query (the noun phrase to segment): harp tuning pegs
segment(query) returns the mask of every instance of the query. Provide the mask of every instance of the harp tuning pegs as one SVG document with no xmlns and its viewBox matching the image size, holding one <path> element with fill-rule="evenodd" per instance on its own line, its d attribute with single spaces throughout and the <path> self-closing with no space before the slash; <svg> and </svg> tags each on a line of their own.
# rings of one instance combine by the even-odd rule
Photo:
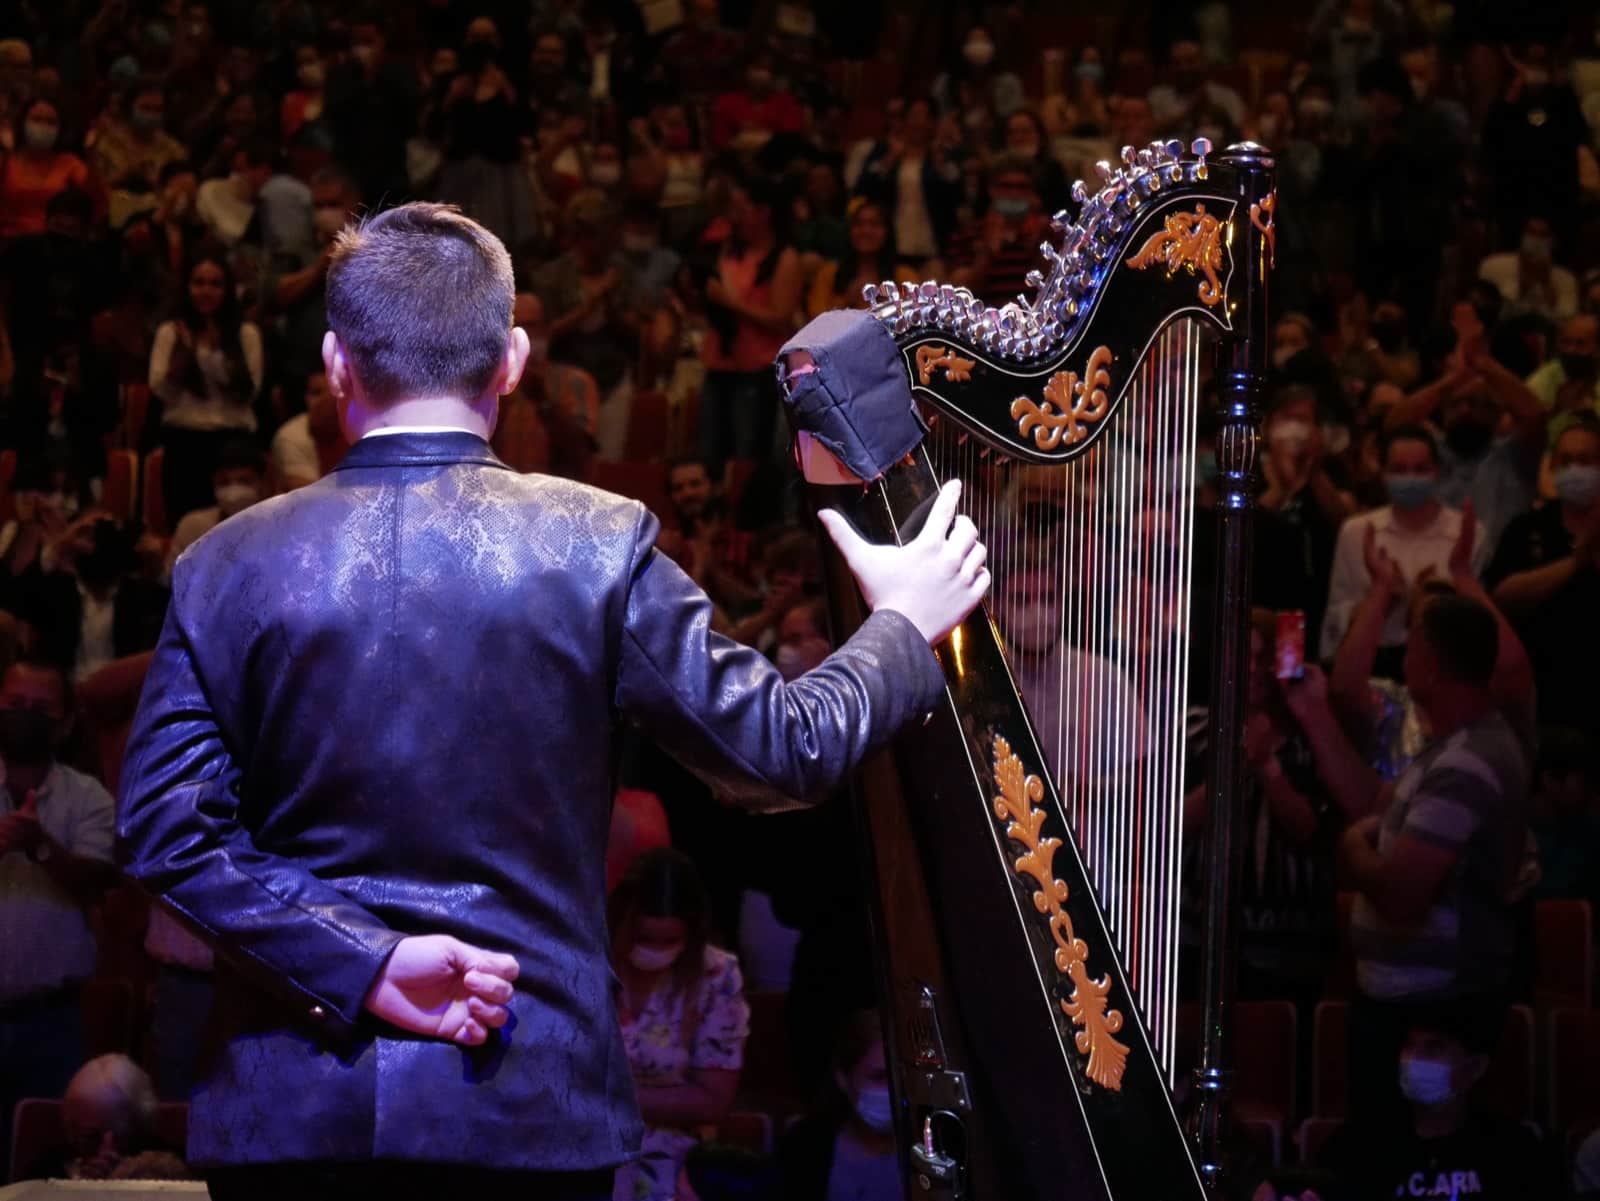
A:
<svg viewBox="0 0 1600 1201">
<path fill-rule="evenodd" d="M 1040 271 L 1036 269 L 1029 270 L 1025 277 L 1025 282 L 1029 287 L 1038 288 L 1042 286 L 1044 282 L 1044 278 Z"/>
<path fill-rule="evenodd" d="M 1164 149 L 1167 156 L 1173 160 L 1177 160 L 1181 158 L 1183 153 L 1183 145 L 1181 141 L 1177 139 L 1170 139 L 1164 143 Z"/>
<path fill-rule="evenodd" d="M 1109 161 L 1105 160 L 1100 160 L 1095 163 L 1095 171 L 1101 178 L 1103 182 L 1109 184 L 1116 176 L 1116 172 Z"/>
<path fill-rule="evenodd" d="M 1086 185 L 1083 180 L 1079 179 L 1074 182 L 1071 191 L 1072 199 L 1081 206 L 1087 203 L 1089 197 L 1089 193 Z"/>
<path fill-rule="evenodd" d="M 880 297 L 880 289 L 878 284 L 865 284 L 862 290 L 862 297 L 864 302 L 869 309 L 874 308 L 878 305 Z"/>
<path fill-rule="evenodd" d="M 1125 145 L 1121 148 L 1120 157 L 1123 163 L 1130 169 L 1136 168 L 1139 164 L 1139 153 L 1132 145 Z"/>
</svg>

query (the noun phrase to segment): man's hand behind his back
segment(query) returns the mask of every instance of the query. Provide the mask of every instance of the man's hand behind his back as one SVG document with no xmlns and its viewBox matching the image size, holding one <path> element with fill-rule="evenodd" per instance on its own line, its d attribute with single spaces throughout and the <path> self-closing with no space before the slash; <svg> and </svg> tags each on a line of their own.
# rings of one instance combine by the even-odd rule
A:
<svg viewBox="0 0 1600 1201">
<path fill-rule="evenodd" d="M 818 516 L 850 568 L 872 610 L 892 609 L 909 619 L 932 645 L 940 642 L 980 603 L 990 587 L 990 574 L 985 567 L 986 552 L 969 517 L 955 515 L 962 485 L 953 479 L 942 487 L 923 529 L 914 540 L 899 546 L 867 543 L 836 510 L 823 510 Z"/>
<path fill-rule="evenodd" d="M 502 1027 L 509 1018 L 508 1005 L 520 967 L 513 956 L 484 951 L 447 935 L 428 935 L 403 938 L 395 947 L 364 1001 L 365 1009 L 387 1022 L 409 1032 L 467 1045 L 480 1045 L 487 1040 L 489 1029 Z"/>
</svg>

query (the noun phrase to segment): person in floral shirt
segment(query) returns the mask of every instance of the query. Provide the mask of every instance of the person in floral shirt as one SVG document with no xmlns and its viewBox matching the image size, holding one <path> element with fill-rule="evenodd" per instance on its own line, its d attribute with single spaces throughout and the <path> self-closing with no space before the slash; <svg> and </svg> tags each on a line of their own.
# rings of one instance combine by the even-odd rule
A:
<svg viewBox="0 0 1600 1201">
<path fill-rule="evenodd" d="M 672 1201 L 684 1159 L 698 1140 L 696 1131 L 719 1120 L 729 1107 L 738 1084 L 750 1017 L 735 956 L 709 943 L 710 911 L 705 889 L 690 859 L 665 848 L 644 853 L 631 864 L 609 899 L 609 915 L 615 968 L 622 985 L 619 1010 L 623 1038 L 646 1127 L 640 1157 L 618 1169 L 613 1201 Z"/>
</svg>

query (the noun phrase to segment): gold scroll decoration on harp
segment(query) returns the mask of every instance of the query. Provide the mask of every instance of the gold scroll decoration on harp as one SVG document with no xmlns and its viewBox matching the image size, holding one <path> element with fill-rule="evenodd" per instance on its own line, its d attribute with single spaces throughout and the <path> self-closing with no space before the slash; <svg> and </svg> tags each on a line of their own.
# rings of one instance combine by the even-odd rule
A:
<svg viewBox="0 0 1600 1201">
<path fill-rule="evenodd" d="M 1038 804 L 1044 794 L 1042 778 L 1028 773 L 1004 736 L 996 733 L 993 744 L 995 783 L 994 812 L 1005 824 L 1005 835 L 1025 849 L 1014 862 L 1014 870 L 1021 876 L 1031 877 L 1037 886 L 1032 898 L 1036 909 L 1049 918 L 1049 928 L 1056 945 L 1054 960 L 1057 971 L 1072 981 L 1072 993 L 1059 1004 L 1077 1030 L 1074 1040 L 1079 1053 L 1088 1056 L 1085 1073 L 1090 1081 L 1112 1091 L 1120 1091 L 1129 1048 L 1113 1036 L 1123 1027 L 1123 1014 L 1109 1006 L 1110 978 L 1091 979 L 1087 965 L 1089 946 L 1077 937 L 1064 905 L 1068 895 L 1067 884 L 1053 875 L 1053 857 L 1062 840 L 1041 834 L 1047 811 Z"/>
<path fill-rule="evenodd" d="M 1109 409 L 1110 365 L 1114 357 L 1108 346 L 1099 346 L 1091 352 L 1082 378 L 1072 371 L 1057 372 L 1044 386 L 1042 404 L 1021 396 L 1012 403 L 1010 413 L 1024 439 L 1030 435 L 1040 450 L 1053 451 L 1064 442 L 1069 447 L 1089 436 L 1088 426 L 1101 420 Z"/>
<path fill-rule="evenodd" d="M 924 345 L 918 347 L 916 353 L 917 376 L 923 387 L 930 384 L 936 371 L 942 368 L 951 382 L 965 382 L 970 379 L 971 371 L 975 365 L 974 361 L 960 356 L 951 348 L 938 345 Z"/>
<path fill-rule="evenodd" d="M 1223 293 L 1219 275 L 1223 267 L 1222 244 L 1222 223 L 1201 204 L 1192 212 L 1175 212 L 1166 217 L 1163 229 L 1149 238 L 1141 249 L 1126 261 L 1130 268 L 1140 270 L 1157 263 L 1164 265 L 1169 279 L 1181 268 L 1193 276 L 1197 271 L 1204 276 L 1198 288 L 1198 296 L 1208 307 L 1220 303 Z"/>
<path fill-rule="evenodd" d="M 1268 247 L 1268 267 L 1275 267 L 1275 220 L 1276 190 L 1274 189 L 1260 203 L 1252 203 L 1249 210 L 1251 223 L 1263 235 Z"/>
</svg>

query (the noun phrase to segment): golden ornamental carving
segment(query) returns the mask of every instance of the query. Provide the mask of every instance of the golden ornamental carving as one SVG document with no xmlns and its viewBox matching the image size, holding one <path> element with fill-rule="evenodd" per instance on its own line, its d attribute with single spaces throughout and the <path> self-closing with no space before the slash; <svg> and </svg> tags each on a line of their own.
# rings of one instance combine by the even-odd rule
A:
<svg viewBox="0 0 1600 1201">
<path fill-rule="evenodd" d="M 951 382 L 965 382 L 970 379 L 972 369 L 975 365 L 974 361 L 960 356 L 951 348 L 930 344 L 917 347 L 916 355 L 917 372 L 920 383 L 925 386 L 930 384 L 936 371 L 942 368 Z"/>
<path fill-rule="evenodd" d="M 1101 346 L 1091 351 L 1083 378 L 1070 371 L 1057 372 L 1044 386 L 1042 404 L 1021 396 L 1012 403 L 1010 412 L 1024 438 L 1031 435 L 1039 450 L 1052 451 L 1064 442 L 1069 447 L 1089 436 L 1088 426 L 1101 420 L 1109 410 L 1110 396 L 1107 390 L 1111 383 L 1108 369 L 1114 357 L 1108 346 Z"/>
<path fill-rule="evenodd" d="M 1219 274 L 1223 266 L 1222 241 L 1222 222 L 1215 216 L 1207 213 L 1204 204 L 1199 204 L 1193 213 L 1177 212 L 1166 216 L 1163 230 L 1150 237 L 1139 251 L 1125 262 L 1131 269 L 1140 270 L 1157 263 L 1164 264 L 1169 280 L 1180 268 L 1193 276 L 1197 271 L 1204 276 L 1198 288 L 1198 296 L 1207 306 L 1215 306 L 1223 298 Z"/>
<path fill-rule="evenodd" d="M 1053 875 L 1053 857 L 1062 840 L 1040 834 L 1047 812 L 1039 803 L 1045 790 L 1040 776 L 1028 774 L 1004 737 L 996 733 L 993 746 L 996 795 L 993 801 L 995 814 L 1006 823 L 1006 836 L 1023 847 L 1025 853 L 1014 861 L 1014 870 L 1037 884 L 1032 900 L 1037 910 L 1049 917 L 1049 927 L 1057 947 L 1054 958 L 1057 971 L 1071 979 L 1072 993 L 1060 1006 L 1077 1030 L 1074 1041 L 1079 1053 L 1088 1056 L 1085 1072 L 1089 1080 L 1111 1091 L 1120 1091 L 1129 1048 L 1113 1036 L 1124 1026 L 1123 1014 L 1109 1007 L 1110 977 L 1091 978 L 1087 969 L 1088 945 L 1076 937 L 1071 920 L 1063 907 L 1068 895 L 1067 884 Z"/>
<path fill-rule="evenodd" d="M 1250 219 L 1253 226 L 1263 235 L 1268 247 L 1268 265 L 1275 268 L 1275 218 L 1276 192 L 1274 188 L 1260 203 L 1252 203 L 1250 210 Z"/>
</svg>

